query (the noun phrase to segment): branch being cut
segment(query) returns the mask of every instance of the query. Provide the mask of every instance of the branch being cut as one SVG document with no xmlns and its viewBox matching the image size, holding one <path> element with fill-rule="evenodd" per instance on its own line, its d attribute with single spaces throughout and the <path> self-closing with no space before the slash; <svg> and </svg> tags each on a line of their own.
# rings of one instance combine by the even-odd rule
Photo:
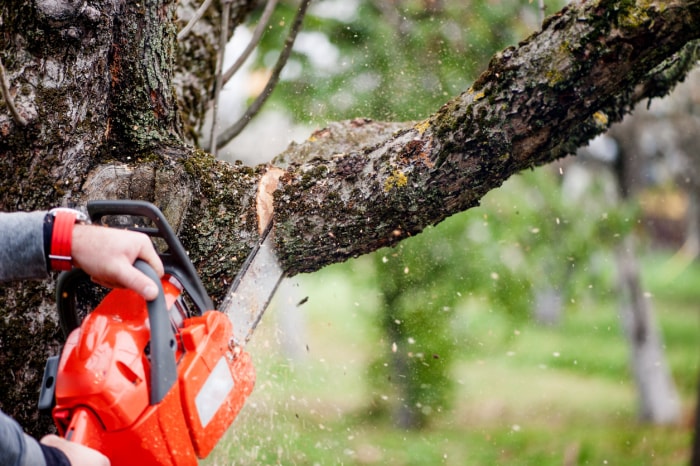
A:
<svg viewBox="0 0 700 466">
<path fill-rule="evenodd" d="M 326 138 L 334 139 L 334 128 L 316 133 L 314 139 L 292 149 L 305 153 L 281 179 L 275 200 L 278 249 L 282 252 L 284 264 L 290 274 L 315 270 L 325 265 L 393 245 L 456 213 L 477 205 L 481 197 L 517 172 L 566 156 L 620 119 L 639 101 L 659 93 L 646 85 L 656 79 L 666 59 L 700 36 L 700 1 L 637 5 L 613 0 L 601 0 L 572 5 L 546 20 L 540 32 L 495 56 L 489 66 L 469 90 L 449 102 L 427 120 L 403 129 L 379 144 L 339 152 L 323 143 Z M 363 125 L 354 120 L 341 126 L 340 131 L 351 133 Z M 677 77 L 666 82 L 667 90 Z"/>
<path fill-rule="evenodd" d="M 331 125 L 284 155 L 289 164 L 274 193 L 276 237 L 286 273 L 309 271 L 390 245 L 473 205 L 514 173 L 568 154 L 621 118 L 636 102 L 665 92 L 682 74 L 692 55 L 668 59 L 700 34 L 700 0 L 682 0 L 631 2 L 627 0 L 589 0 L 574 4 L 545 21 L 542 32 L 497 55 L 473 86 L 421 123 L 382 124 L 360 119 Z M 48 27 L 41 35 L 26 27 L 27 10 L 21 1 L 0 1 L 3 56 L 17 57 L 12 64 L 13 81 L 23 89 L 23 109 L 41 102 L 39 118 L 33 119 L 29 137 L 7 121 L 12 117 L 0 108 L 0 172 L 9 175 L 0 180 L 0 201 L 5 209 L 29 210 L 73 201 L 80 205 L 90 186 L 98 190 L 112 185 L 110 198 L 139 198 L 157 202 L 177 229 L 213 298 L 220 297 L 258 237 L 260 215 L 256 201 L 267 168 L 227 164 L 181 142 L 172 88 L 178 85 L 201 91 L 202 81 L 211 89 L 215 34 L 203 24 L 186 37 L 189 65 L 203 72 L 192 80 L 173 80 L 170 66 L 174 40 L 169 0 L 127 1 L 91 0 L 83 18 L 65 35 Z M 46 431 L 29 419 L 35 411 L 33 391 L 46 359 L 36 345 L 55 346 L 55 331 L 41 309 L 50 309 L 53 299 L 44 285 L 26 284 L 0 296 L 2 308 L 18 310 L 0 317 L 0 340 L 11 343 L 19 328 L 26 329 L 26 318 L 37 324 L 25 345 L 6 344 L 0 353 L 18 376 L 0 387 L 4 405 L 36 434 Z M 231 24 L 254 6 L 254 0 L 233 0 Z M 190 108 L 197 113 L 208 95 L 191 97 Z M 15 395 L 20 391 L 33 394 L 28 398 Z M 121 173 L 120 183 L 109 185 Z"/>
</svg>

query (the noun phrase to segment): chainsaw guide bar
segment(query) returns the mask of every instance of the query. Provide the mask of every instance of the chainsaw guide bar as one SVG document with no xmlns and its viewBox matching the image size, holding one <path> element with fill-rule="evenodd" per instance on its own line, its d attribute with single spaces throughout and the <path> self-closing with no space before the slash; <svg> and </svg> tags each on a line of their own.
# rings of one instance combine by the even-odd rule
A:
<svg viewBox="0 0 700 466">
<path fill-rule="evenodd" d="M 264 231 L 257 245 L 251 252 L 240 270 L 227 294 L 219 307 L 219 311 L 227 315 L 233 325 L 233 342 L 235 346 L 242 347 L 248 342 L 266 309 L 284 275 L 274 250 L 273 229 L 272 221 Z"/>
</svg>

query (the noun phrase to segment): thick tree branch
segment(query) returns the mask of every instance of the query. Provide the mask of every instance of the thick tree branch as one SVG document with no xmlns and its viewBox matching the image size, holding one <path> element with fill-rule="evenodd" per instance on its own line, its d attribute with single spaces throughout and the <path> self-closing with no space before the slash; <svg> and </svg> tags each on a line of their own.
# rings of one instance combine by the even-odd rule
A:
<svg viewBox="0 0 700 466">
<path fill-rule="evenodd" d="M 613 1 L 597 1 L 574 5 L 547 19 L 542 31 L 497 55 L 473 87 L 447 104 L 427 120 L 402 131 L 375 147 L 358 148 L 331 158 L 318 158 L 290 167 L 276 196 L 278 244 L 290 273 L 315 270 L 324 265 L 392 245 L 453 214 L 477 205 L 481 197 L 516 172 L 566 156 L 606 129 L 652 91 L 642 92 L 664 59 L 681 50 L 688 42 L 700 36 L 700 2 L 695 1 L 635 4 Z M 311 140 L 305 149 L 308 157 L 324 146 Z"/>
</svg>

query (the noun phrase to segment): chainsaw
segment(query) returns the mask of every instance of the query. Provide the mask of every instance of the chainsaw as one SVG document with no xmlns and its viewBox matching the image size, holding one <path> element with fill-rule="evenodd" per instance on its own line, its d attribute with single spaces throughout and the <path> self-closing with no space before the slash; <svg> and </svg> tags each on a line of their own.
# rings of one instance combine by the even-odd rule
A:
<svg viewBox="0 0 700 466">
<path fill-rule="evenodd" d="M 160 280 L 148 264 L 139 260 L 134 265 L 158 284 L 159 294 L 155 300 L 148 302 L 131 290 L 115 289 L 106 294 L 99 304 L 81 320 L 76 309 L 77 294 L 88 275 L 78 269 L 62 273 L 57 282 L 57 304 L 61 328 L 67 337 L 60 356 L 50 357 L 47 362 L 39 402 L 39 410 L 50 411 L 61 436 L 102 452 L 110 459 L 112 466 L 132 465 L 149 466 L 190 466 L 208 455 L 236 418 L 255 383 L 255 373 L 251 357 L 244 349 L 283 276 L 283 272 L 274 254 L 271 223 L 244 263 L 217 311 L 182 245 L 160 211 L 149 202 L 122 201 L 92 201 L 86 206 L 92 222 L 106 225 L 105 220 L 129 222 L 129 229 L 147 233 L 163 251 L 159 253 L 166 273 Z M 134 227 L 133 218 L 140 220 Z"/>
</svg>

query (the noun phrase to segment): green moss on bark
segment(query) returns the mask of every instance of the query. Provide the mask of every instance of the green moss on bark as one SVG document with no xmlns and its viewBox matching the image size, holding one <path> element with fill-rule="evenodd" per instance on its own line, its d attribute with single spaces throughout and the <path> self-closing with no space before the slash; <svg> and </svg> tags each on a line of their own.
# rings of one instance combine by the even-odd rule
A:
<svg viewBox="0 0 700 466">
<path fill-rule="evenodd" d="M 203 151 L 196 151 L 182 163 L 186 171 L 193 179 L 197 180 L 196 193 L 181 232 L 181 238 L 198 270 L 207 289 L 215 301 L 222 298 L 249 252 L 258 240 L 255 198 L 259 179 L 266 170 L 262 166 L 253 168 L 236 165 L 232 166 L 218 160 Z"/>
</svg>

